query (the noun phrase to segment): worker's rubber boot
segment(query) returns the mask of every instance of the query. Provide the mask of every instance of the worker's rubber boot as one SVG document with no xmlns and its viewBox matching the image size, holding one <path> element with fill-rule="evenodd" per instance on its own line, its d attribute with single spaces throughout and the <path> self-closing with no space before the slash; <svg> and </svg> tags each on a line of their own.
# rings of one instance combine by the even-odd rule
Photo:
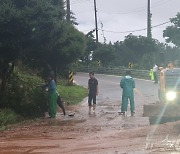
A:
<svg viewBox="0 0 180 154">
<path fill-rule="evenodd" d="M 119 112 L 119 114 L 125 117 L 127 116 L 127 113 L 125 112 Z"/>
<path fill-rule="evenodd" d="M 136 114 L 135 113 L 133 110 L 131 113 L 131 117 L 132 117 Z"/>
</svg>

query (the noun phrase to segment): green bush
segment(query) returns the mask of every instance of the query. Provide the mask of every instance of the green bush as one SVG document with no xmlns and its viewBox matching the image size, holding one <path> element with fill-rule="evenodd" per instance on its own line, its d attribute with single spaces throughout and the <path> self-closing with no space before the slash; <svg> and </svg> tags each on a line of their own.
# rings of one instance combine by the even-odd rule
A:
<svg viewBox="0 0 180 154">
<path fill-rule="evenodd" d="M 46 92 L 42 89 L 41 84 L 42 83 L 43 83 L 42 79 L 36 76 L 22 71 L 17 68 L 16 68 L 9 81 L 8 82 L 5 92 L 2 100 L 4 109 L 5 108 L 10 108 L 14 110 L 17 113 L 23 116 L 28 116 L 32 117 L 37 116 L 42 116 L 47 109 L 47 96 Z"/>
<path fill-rule="evenodd" d="M 0 110 L 0 127 L 1 127 L 5 126 L 9 124 L 13 124 L 19 121 L 20 117 L 20 116 L 15 113 L 15 112 L 10 109 L 2 109 L 4 110 Z"/>
</svg>

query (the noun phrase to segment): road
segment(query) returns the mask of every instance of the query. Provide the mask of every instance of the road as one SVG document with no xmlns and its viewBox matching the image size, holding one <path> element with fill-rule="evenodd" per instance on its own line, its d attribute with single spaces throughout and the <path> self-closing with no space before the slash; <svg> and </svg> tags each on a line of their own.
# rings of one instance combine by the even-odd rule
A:
<svg viewBox="0 0 180 154">
<path fill-rule="evenodd" d="M 72 117 L 66 116 L 64 117 L 60 112 L 55 120 L 44 118 L 32 123 L 25 124 L 14 129 L 11 129 L 0 133 L 0 153 L 5 154 L 17 154 L 21 153 L 36 154 L 42 153 L 59 154 L 93 154 L 91 153 L 98 154 L 144 154 L 149 153 L 147 141 L 147 135 L 154 129 L 149 124 L 148 118 L 142 116 L 143 105 L 157 102 L 157 93 L 158 85 L 154 84 L 150 81 L 135 79 L 136 85 L 135 95 L 136 113 L 134 117 L 129 116 L 123 117 L 118 114 L 121 102 L 121 94 L 122 92 L 119 84 L 121 77 L 106 75 L 99 75 L 95 75 L 99 82 L 99 94 L 97 98 L 97 109 L 95 114 L 88 114 L 87 98 L 79 105 L 67 107 L 68 112 L 72 112 L 76 114 Z M 177 137 L 177 132 L 179 131 L 179 127 L 173 127 L 173 125 L 163 125 L 155 128 L 154 134 L 156 134 L 158 139 L 164 138 L 164 134 L 170 133 Z M 78 73 L 75 77 L 76 82 L 80 85 L 87 87 L 88 74 L 82 73 Z"/>
</svg>

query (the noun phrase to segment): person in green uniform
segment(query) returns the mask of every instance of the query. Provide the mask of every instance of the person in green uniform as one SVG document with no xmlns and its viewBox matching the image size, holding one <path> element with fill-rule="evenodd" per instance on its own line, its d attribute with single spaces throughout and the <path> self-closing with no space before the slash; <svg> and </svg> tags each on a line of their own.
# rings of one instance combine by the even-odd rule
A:
<svg viewBox="0 0 180 154">
<path fill-rule="evenodd" d="M 153 69 L 150 69 L 149 75 L 152 81 L 154 81 L 154 74 Z"/>
<path fill-rule="evenodd" d="M 131 73 L 128 69 L 126 72 L 126 76 L 122 78 L 122 80 L 120 82 L 120 86 L 123 90 L 122 95 L 122 99 L 121 114 L 124 115 L 126 114 L 128 105 L 128 100 L 130 100 L 130 104 L 131 116 L 133 116 L 135 112 L 134 97 L 134 93 L 135 83 L 132 77 L 130 75 Z"/>
<path fill-rule="evenodd" d="M 56 117 L 57 105 L 57 99 L 58 97 L 56 89 L 56 84 L 53 78 L 53 76 L 49 76 L 48 79 L 48 91 L 49 105 L 49 114 L 51 118 L 55 118 Z"/>
</svg>

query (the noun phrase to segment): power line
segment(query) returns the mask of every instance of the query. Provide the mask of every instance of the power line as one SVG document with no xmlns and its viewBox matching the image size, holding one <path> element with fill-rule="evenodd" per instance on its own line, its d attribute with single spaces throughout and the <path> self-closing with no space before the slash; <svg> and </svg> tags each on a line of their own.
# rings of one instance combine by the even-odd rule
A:
<svg viewBox="0 0 180 154">
<path fill-rule="evenodd" d="M 88 30 L 84 30 L 81 32 L 86 32 L 95 31 L 95 28 L 93 28 Z"/>
<path fill-rule="evenodd" d="M 81 3 L 87 2 L 88 1 L 89 3 L 89 0 L 78 0 L 80 1 L 77 0 L 73 2 L 71 2 L 71 5 L 75 5 Z"/>
<path fill-rule="evenodd" d="M 168 23 L 170 23 L 170 21 L 168 21 L 154 26 L 151 27 L 154 28 L 164 25 Z"/>
<path fill-rule="evenodd" d="M 105 32 L 114 33 L 128 33 L 142 31 L 147 30 L 147 28 L 143 28 L 143 29 L 134 30 L 126 31 L 119 32 L 115 31 L 104 30 Z M 169 21 L 162 23 L 151 27 L 151 28 L 155 28 L 166 24 L 171 22 Z"/>
<path fill-rule="evenodd" d="M 86 13 L 90 13 L 94 12 L 94 6 L 89 7 L 88 9 L 74 12 L 76 14 L 85 13 L 88 14 Z"/>
<path fill-rule="evenodd" d="M 158 7 L 156 6 L 161 6 L 167 3 L 168 2 L 173 1 L 174 0 L 165 0 L 161 2 L 163 2 L 162 4 L 159 0 L 159 4 L 157 1 L 157 5 L 154 5 L 153 7 L 153 4 L 151 8 Z"/>
<path fill-rule="evenodd" d="M 127 33 L 136 32 L 140 31 L 147 30 L 147 28 L 142 28 L 144 29 L 132 30 L 119 32 L 115 31 L 103 30 L 104 32 L 115 33 Z M 169 21 L 163 23 L 153 26 L 152 27 L 152 28 L 156 28 L 166 24 L 171 22 Z M 88 30 L 84 30 L 81 32 L 91 31 L 96 29 L 93 28 Z M 99 30 L 101 30 L 100 28 Z"/>
<path fill-rule="evenodd" d="M 126 14 L 137 13 L 141 12 L 146 11 L 147 6 L 146 8 L 146 6 L 142 6 L 142 7 L 137 8 L 124 11 L 116 12 L 114 12 L 110 11 L 112 12 L 107 12 L 104 10 L 97 10 L 101 13 L 110 14 Z M 154 3 L 153 3 L 151 8 L 153 8 L 164 4 L 170 1 L 173 1 L 171 0 L 162 0 L 158 1 Z"/>
<path fill-rule="evenodd" d="M 104 34 L 103 24 L 100 18 L 99 13 L 98 15 L 99 20 L 101 27 L 102 34 L 104 41 L 105 44 L 106 42 L 106 38 Z"/>
</svg>

